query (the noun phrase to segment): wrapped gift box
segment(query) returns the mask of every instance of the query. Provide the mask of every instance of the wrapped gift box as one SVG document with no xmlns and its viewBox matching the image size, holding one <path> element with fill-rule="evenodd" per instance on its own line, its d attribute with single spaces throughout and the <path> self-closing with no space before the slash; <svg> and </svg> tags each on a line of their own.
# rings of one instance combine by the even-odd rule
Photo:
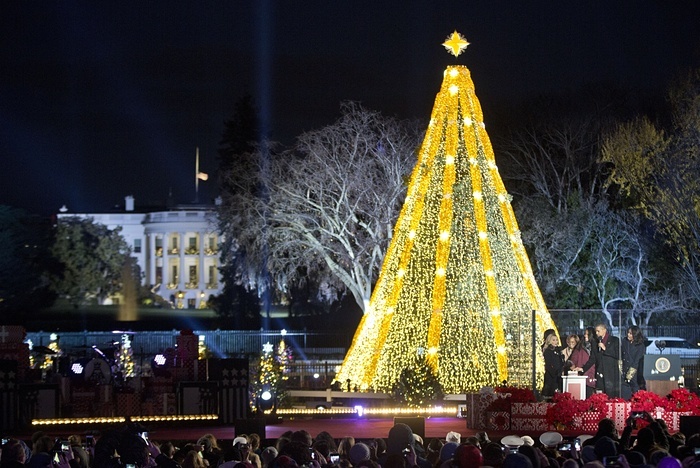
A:
<svg viewBox="0 0 700 468">
<path fill-rule="evenodd" d="M 662 419 L 666 424 L 670 433 L 678 432 L 680 429 L 680 416 L 690 416 L 694 414 L 691 412 L 686 412 L 666 411 L 661 408 L 656 408 L 656 411 L 651 414 L 657 419 Z"/>
<path fill-rule="evenodd" d="M 112 402 L 113 398 L 113 387 L 109 383 L 104 385 L 98 385 L 96 388 L 97 398 L 98 402 L 103 403 L 108 403 Z"/>
<path fill-rule="evenodd" d="M 503 411 L 487 411 L 486 414 L 486 429 L 490 431 L 507 431 L 511 429 L 511 413 Z"/>
<path fill-rule="evenodd" d="M 4 344 L 7 343 L 22 343 L 26 335 L 25 327 L 20 326 L 0 325 L 0 343 Z"/>
<path fill-rule="evenodd" d="M 631 402 L 606 402 L 607 411 L 604 417 L 614 420 L 617 429 L 621 434 L 626 424 L 626 420 L 629 415 L 631 411 Z"/>
<path fill-rule="evenodd" d="M 20 342 L 0 342 L 0 359 L 13 361 L 17 362 L 17 382 L 24 382 L 30 365 L 30 354 L 29 347 L 27 344 Z"/>
<path fill-rule="evenodd" d="M 172 415 L 176 414 L 177 407 L 176 406 L 176 393 L 163 393 L 157 395 L 154 399 L 155 405 L 154 410 L 157 414 L 164 415 Z"/>
<path fill-rule="evenodd" d="M 556 430 L 555 427 L 547 423 L 546 418 L 537 418 L 515 417 L 511 415 L 511 431 L 534 432 L 543 432 Z"/>
<path fill-rule="evenodd" d="M 117 416 L 128 416 L 139 415 L 140 411 L 140 395 L 136 393 L 120 393 L 122 392 L 116 394 L 116 412 Z"/>
<path fill-rule="evenodd" d="M 198 358 L 199 348 L 198 335 L 190 334 L 182 335 L 182 334 L 176 337 L 177 349 L 177 357 L 178 361 L 183 360 L 188 360 L 190 361 Z"/>
<path fill-rule="evenodd" d="M 511 403 L 511 414 L 514 416 L 528 417 L 529 416 L 538 416 L 543 418 L 546 417 L 547 409 L 550 405 L 549 403 L 539 402 L 533 403 Z"/>
<path fill-rule="evenodd" d="M 485 392 L 483 393 L 472 393 L 466 395 L 467 405 L 467 427 L 474 429 L 486 429 L 486 409 L 497 397 L 496 393 Z"/>
<path fill-rule="evenodd" d="M 536 403 L 511 403 L 511 429 L 519 431 L 540 431 L 553 430 L 554 428 L 548 425 L 546 418 L 547 408 L 552 404 L 542 402 Z"/>
<path fill-rule="evenodd" d="M 588 412 L 582 413 L 578 419 L 578 425 L 574 425 L 573 428 L 587 433 L 595 433 L 598 429 L 598 423 L 604 416 L 597 412 L 590 411 Z"/>
</svg>

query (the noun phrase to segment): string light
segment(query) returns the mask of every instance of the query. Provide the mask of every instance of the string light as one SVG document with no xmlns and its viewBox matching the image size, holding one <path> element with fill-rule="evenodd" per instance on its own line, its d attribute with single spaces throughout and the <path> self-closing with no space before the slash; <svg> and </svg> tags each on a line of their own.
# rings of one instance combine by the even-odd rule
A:
<svg viewBox="0 0 700 468">
<path fill-rule="evenodd" d="M 475 392 L 485 386 L 495 386 L 507 380 L 510 385 L 531 386 L 533 364 L 539 385 L 543 382 L 543 361 L 532 362 L 532 310 L 536 311 L 536 340 L 546 328 L 555 328 L 535 281 L 506 190 L 501 180 L 469 70 L 463 66 L 450 66 L 445 71 L 443 84 L 436 98 L 429 125 L 408 186 L 406 200 L 394 228 L 394 234 L 368 307 L 336 378 L 343 388 L 389 392 L 418 349 L 429 349 L 428 361 L 437 374 L 445 393 Z M 446 45 L 459 52 L 460 37 L 453 36 L 454 41 Z"/>
</svg>

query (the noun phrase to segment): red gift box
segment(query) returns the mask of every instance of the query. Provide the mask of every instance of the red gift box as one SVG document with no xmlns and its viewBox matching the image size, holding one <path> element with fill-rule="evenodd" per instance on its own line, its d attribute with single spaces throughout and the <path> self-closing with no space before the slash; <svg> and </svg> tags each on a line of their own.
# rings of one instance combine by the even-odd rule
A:
<svg viewBox="0 0 700 468">
<path fill-rule="evenodd" d="M 534 431 L 553 430 L 553 427 L 549 426 L 546 419 L 547 408 L 551 405 L 542 401 L 538 403 L 511 403 L 511 429 L 515 431 Z"/>
<path fill-rule="evenodd" d="M 577 418 L 579 423 L 578 425 L 574 425 L 573 429 L 574 428 L 583 432 L 589 433 L 593 433 L 597 432 L 598 428 L 598 422 L 604 417 L 600 413 L 592 411 L 588 411 L 583 413 Z"/>
<path fill-rule="evenodd" d="M 617 429 L 621 434 L 624 429 L 627 418 L 631 411 L 631 402 L 606 402 L 607 411 L 604 417 L 608 418 L 613 420 Z"/>
<path fill-rule="evenodd" d="M 117 393 L 116 398 L 116 410 L 117 416 L 128 416 L 139 415 L 140 411 L 140 400 L 139 402 L 140 395 L 135 393 Z"/>
<path fill-rule="evenodd" d="M 540 402 L 533 402 L 529 403 L 511 403 L 511 412 L 514 417 L 516 415 L 525 417 L 526 416 L 537 416 L 546 417 L 547 409 L 549 405 L 548 403 Z"/>
<path fill-rule="evenodd" d="M 507 431 L 511 429 L 511 415 L 509 412 L 501 411 L 490 411 L 486 413 L 486 429 L 492 431 Z"/>
<path fill-rule="evenodd" d="M 178 360 L 190 360 L 197 359 L 199 354 L 199 344 L 197 335 L 180 335 L 176 337 Z"/>
<path fill-rule="evenodd" d="M 20 342 L 13 343 L 5 342 L 0 344 L 0 359 L 15 361 L 17 362 L 17 382 L 24 382 L 30 365 L 30 352 L 27 344 Z"/>
<path fill-rule="evenodd" d="M 156 395 L 155 400 L 155 405 L 154 410 L 157 414 L 166 415 L 172 415 L 176 414 L 176 397 L 175 393 L 164 393 Z"/>
</svg>

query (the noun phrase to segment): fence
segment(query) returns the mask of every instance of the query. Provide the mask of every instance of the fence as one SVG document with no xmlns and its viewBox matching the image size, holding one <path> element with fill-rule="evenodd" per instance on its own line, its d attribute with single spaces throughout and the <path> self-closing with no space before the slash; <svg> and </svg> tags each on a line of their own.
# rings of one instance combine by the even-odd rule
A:
<svg viewBox="0 0 700 468">
<path fill-rule="evenodd" d="M 549 312 L 556 324 L 561 336 L 572 334 L 581 334 L 584 327 L 593 326 L 601 322 L 607 323 L 606 317 L 600 309 L 550 309 Z M 694 344 L 698 345 L 700 341 L 700 326 L 693 324 L 678 325 L 640 326 L 644 336 L 670 336 L 683 338 Z M 631 325 L 628 320 L 629 310 L 612 309 L 608 310 L 612 318 L 614 333 L 621 337 L 620 328 L 624 332 L 627 326 Z"/>
<path fill-rule="evenodd" d="M 303 360 L 319 357 L 341 359 L 350 343 L 352 335 L 345 333 L 299 331 L 288 331 L 284 334 L 279 331 L 218 330 L 200 331 L 193 332 L 204 340 L 204 344 L 215 358 L 258 356 L 262 350 L 263 345 L 268 342 L 275 346 L 283 339 L 292 348 L 296 358 Z M 62 351 L 70 355 L 88 354 L 93 352 L 93 345 L 102 351 L 113 349 L 125 333 L 130 337 L 134 355 L 152 356 L 176 347 L 176 338 L 180 332 L 176 330 L 170 331 L 151 331 L 135 332 L 125 331 L 103 332 L 86 331 L 78 332 L 65 332 L 58 334 L 58 344 Z M 27 338 L 35 346 L 47 346 L 51 341 L 51 332 L 27 332 Z"/>
</svg>

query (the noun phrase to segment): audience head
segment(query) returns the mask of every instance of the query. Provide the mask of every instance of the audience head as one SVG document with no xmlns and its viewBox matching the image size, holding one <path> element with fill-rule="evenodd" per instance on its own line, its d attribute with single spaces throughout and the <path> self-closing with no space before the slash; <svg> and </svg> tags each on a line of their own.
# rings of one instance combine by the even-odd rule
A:
<svg viewBox="0 0 700 468">
<path fill-rule="evenodd" d="M 387 455 L 401 454 L 404 448 L 405 448 L 409 445 L 413 445 L 414 440 L 413 437 L 413 433 L 411 429 L 408 425 L 401 423 L 397 423 L 389 431 L 387 443 Z"/>
<path fill-rule="evenodd" d="M 23 445 L 19 439 L 9 439 L 8 442 L 3 445 L 0 450 L 0 464 L 9 466 L 11 463 L 15 462 L 23 464 L 26 462 L 26 453 Z"/>
<path fill-rule="evenodd" d="M 618 452 L 617 445 L 614 440 L 607 436 L 603 436 L 595 443 L 594 447 L 594 451 L 596 456 L 598 460 L 602 460 L 606 457 L 612 457 L 616 456 Z"/>
<path fill-rule="evenodd" d="M 457 444 L 461 444 L 461 434 L 457 432 L 453 431 L 451 431 L 447 433 L 446 438 L 446 442 L 453 442 Z"/>
<path fill-rule="evenodd" d="M 506 456 L 502 464 L 502 468 L 533 468 L 531 461 L 524 455 L 520 453 L 511 453 Z"/>
<path fill-rule="evenodd" d="M 262 451 L 260 456 L 263 466 L 267 466 L 278 456 L 278 452 L 275 447 L 269 446 Z"/>
<path fill-rule="evenodd" d="M 440 461 L 444 463 L 445 462 L 453 459 L 455 453 L 458 447 L 457 443 L 452 442 L 448 442 L 441 448 L 440 453 Z"/>
<path fill-rule="evenodd" d="M 473 445 L 467 444 L 459 445 L 453 457 L 454 464 L 460 468 L 467 468 L 478 467 L 483 464 L 483 456 L 479 448 Z"/>
<path fill-rule="evenodd" d="M 356 443 L 350 448 L 349 452 L 348 457 L 353 466 L 357 465 L 362 461 L 370 459 L 370 449 L 366 444 L 362 443 Z"/>
</svg>

